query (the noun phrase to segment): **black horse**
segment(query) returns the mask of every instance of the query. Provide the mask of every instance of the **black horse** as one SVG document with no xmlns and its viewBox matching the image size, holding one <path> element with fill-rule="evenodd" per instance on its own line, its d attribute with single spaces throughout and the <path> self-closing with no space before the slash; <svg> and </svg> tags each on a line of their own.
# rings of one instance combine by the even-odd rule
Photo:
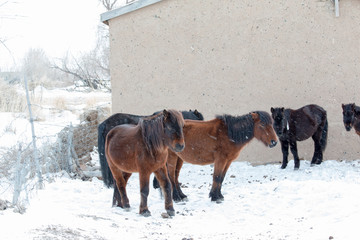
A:
<svg viewBox="0 0 360 240">
<path fill-rule="evenodd" d="M 353 104 L 342 104 L 343 114 L 343 121 L 346 131 L 350 131 L 353 126 L 355 130 L 358 135 L 360 136 L 360 107 L 355 105 L 355 103 L 351 103 Z"/>
<path fill-rule="evenodd" d="M 109 188 L 114 186 L 114 192 L 113 205 L 116 205 L 116 200 L 119 195 L 118 189 L 114 185 L 114 181 L 113 176 L 108 165 L 105 154 L 105 142 L 106 136 L 110 130 L 116 126 L 124 124 L 132 124 L 136 125 L 140 119 L 148 116 L 133 115 L 124 113 L 116 113 L 111 116 L 102 122 L 98 127 L 98 151 L 101 169 L 102 177 L 104 184 Z M 183 118 L 185 119 L 200 120 L 204 119 L 202 114 L 196 110 L 191 110 L 187 111 L 182 111 Z M 156 112 L 151 115 L 157 115 L 160 112 Z"/>
<path fill-rule="evenodd" d="M 283 156 L 282 169 L 286 168 L 288 161 L 288 151 L 289 145 L 294 158 L 295 169 L 299 169 L 300 165 L 300 161 L 297 150 L 297 145 L 296 141 L 302 141 L 311 137 L 314 141 L 315 151 L 310 165 L 321 164 L 323 157 L 323 153 L 326 147 L 327 142 L 328 124 L 326 111 L 320 106 L 312 104 L 313 105 L 307 105 L 296 110 L 280 108 L 271 108 L 272 117 L 274 120 L 273 127 L 279 138 L 281 144 Z"/>
</svg>

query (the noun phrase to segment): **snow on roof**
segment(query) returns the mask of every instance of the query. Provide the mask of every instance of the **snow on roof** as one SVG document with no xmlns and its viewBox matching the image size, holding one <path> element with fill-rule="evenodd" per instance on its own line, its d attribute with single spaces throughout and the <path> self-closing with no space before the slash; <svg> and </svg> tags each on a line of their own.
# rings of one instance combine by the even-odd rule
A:
<svg viewBox="0 0 360 240">
<path fill-rule="evenodd" d="M 114 18 L 125 14 L 142 8 L 159 2 L 163 0 L 137 0 L 139 1 L 135 1 L 129 4 L 110 11 L 101 14 L 101 22 L 102 22 L 108 25 L 108 20 L 110 20 Z"/>
</svg>

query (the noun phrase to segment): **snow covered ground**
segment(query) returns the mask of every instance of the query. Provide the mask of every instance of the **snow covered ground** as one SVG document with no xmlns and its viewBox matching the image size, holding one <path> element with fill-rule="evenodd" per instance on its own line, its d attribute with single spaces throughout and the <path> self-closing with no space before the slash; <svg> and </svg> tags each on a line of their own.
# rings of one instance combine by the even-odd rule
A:
<svg viewBox="0 0 360 240">
<path fill-rule="evenodd" d="M 137 174 L 130 178 L 128 188 L 131 210 L 126 212 L 119 208 L 111 208 L 112 190 L 104 187 L 102 182 L 95 178 L 91 181 L 71 180 L 65 176 L 57 178 L 55 182 L 46 184 L 45 189 L 34 194 L 27 209 L 24 214 L 14 213 L 12 208 L 0 212 L 1 239 L 358 239 L 360 232 L 358 225 L 360 218 L 360 161 L 342 162 L 328 160 L 319 166 L 309 167 L 309 161 L 302 161 L 300 170 L 294 172 L 292 160 L 287 169 L 281 170 L 278 165 L 252 166 L 245 162 L 234 162 L 230 168 L 223 185 L 224 202 L 220 204 L 212 203 L 208 197 L 212 179 L 212 167 L 185 164 L 180 177 L 183 187 L 184 193 L 188 195 L 188 202 L 175 203 L 176 216 L 170 219 L 161 218 L 161 213 L 165 212 L 163 200 L 157 190 L 151 189 L 148 202 L 152 216 L 146 218 L 139 215 L 138 210 L 140 198 Z"/>
<path fill-rule="evenodd" d="M 90 181 L 73 180 L 64 173 L 57 174 L 54 181 L 46 181 L 43 190 L 29 190 L 29 203 L 25 203 L 26 210 L 24 214 L 17 213 L 17 207 L 10 207 L 0 212 L 0 239 L 158 239 L 250 239 L 348 239 L 359 239 L 360 231 L 358 224 L 360 220 L 360 160 L 345 162 L 328 160 L 319 166 L 309 167 L 309 161 L 301 161 L 300 171 L 293 171 L 293 161 L 290 161 L 287 169 L 281 170 L 279 164 L 252 166 L 246 162 L 234 162 L 226 175 L 222 190 L 225 200 L 222 204 L 212 203 L 208 197 L 212 181 L 212 166 L 200 166 L 185 164 L 180 175 L 184 193 L 188 195 L 188 201 L 174 204 L 177 216 L 166 219 L 160 215 L 164 212 L 164 201 L 161 197 L 159 191 L 151 188 L 148 203 L 152 216 L 145 218 L 138 214 L 140 198 L 138 175 L 134 174 L 129 180 L 128 191 L 131 207 L 129 212 L 111 206 L 113 189 L 107 189 L 100 180 L 94 178 Z M 53 90 L 37 89 L 42 91 L 42 102 L 48 104 L 42 106 L 42 121 L 35 121 L 35 131 L 37 136 L 55 134 L 70 122 L 77 125 L 80 112 L 93 102 L 104 104 L 109 101 L 109 94 L 68 92 L 68 90 Z M 0 113 L 0 153 L 18 142 L 31 139 L 30 124 L 24 114 Z M 13 192 L 8 179 L 0 175 L 0 200 L 11 201 Z M 55 107 L 51 100 L 65 106 L 66 111 L 57 112 L 50 110 Z M 96 154 L 92 161 L 98 161 Z"/>
</svg>

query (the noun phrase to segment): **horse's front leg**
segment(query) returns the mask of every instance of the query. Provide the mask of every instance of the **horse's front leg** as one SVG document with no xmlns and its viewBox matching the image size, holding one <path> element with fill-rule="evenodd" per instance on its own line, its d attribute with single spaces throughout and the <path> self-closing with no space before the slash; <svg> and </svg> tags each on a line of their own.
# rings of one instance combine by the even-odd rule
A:
<svg viewBox="0 0 360 240">
<path fill-rule="evenodd" d="M 281 143 L 281 148 L 283 156 L 283 160 L 282 162 L 281 169 L 285 169 L 286 168 L 288 163 L 289 145 L 288 141 L 280 141 Z"/>
<path fill-rule="evenodd" d="M 147 200 L 149 193 L 149 185 L 150 173 L 145 173 L 139 172 L 140 187 L 140 191 L 141 199 L 139 213 L 140 214 L 146 217 L 151 216 L 151 214 L 149 210 L 148 211 Z"/>
<path fill-rule="evenodd" d="M 173 207 L 172 194 L 172 188 L 171 183 L 169 179 L 167 169 L 166 167 L 163 167 L 154 172 L 158 180 L 164 195 L 165 201 L 165 208 L 167 212 L 170 216 L 174 216 L 175 215 L 175 211 Z"/>
<path fill-rule="evenodd" d="M 290 144 L 290 149 L 294 157 L 294 170 L 298 170 L 300 166 L 300 161 L 297 150 L 297 145 L 296 141 L 291 141 Z"/>
<path fill-rule="evenodd" d="M 221 193 L 221 187 L 223 179 L 223 170 L 225 166 L 225 163 L 220 161 L 215 161 L 214 168 L 213 178 L 213 182 L 211 190 L 209 194 L 209 197 L 211 197 L 211 201 L 214 201 L 218 203 L 222 202 L 224 199 L 224 198 Z"/>
</svg>

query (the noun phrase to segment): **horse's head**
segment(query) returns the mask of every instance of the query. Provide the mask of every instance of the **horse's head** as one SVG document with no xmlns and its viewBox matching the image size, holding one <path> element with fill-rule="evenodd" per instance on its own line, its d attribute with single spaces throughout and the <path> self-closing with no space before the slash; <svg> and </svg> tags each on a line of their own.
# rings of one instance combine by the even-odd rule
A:
<svg viewBox="0 0 360 240">
<path fill-rule="evenodd" d="M 165 138 L 164 136 L 165 143 L 172 151 L 176 152 L 180 152 L 184 149 L 185 145 L 184 137 L 183 132 L 184 121 L 183 117 L 181 113 L 175 110 L 165 110 L 161 113 L 163 114 L 163 118 L 164 132 Z"/>
<path fill-rule="evenodd" d="M 346 130 L 349 131 L 350 131 L 354 123 L 355 115 L 355 105 L 354 103 L 352 104 L 342 104 L 343 114 L 343 122 Z"/>
<path fill-rule="evenodd" d="M 256 111 L 258 112 L 252 112 L 251 115 L 254 122 L 254 137 L 261 141 L 267 146 L 271 148 L 277 145 L 277 137 L 275 132 L 273 126 L 272 127 L 273 122 L 269 114 L 266 112 L 260 111 Z"/>
<path fill-rule="evenodd" d="M 193 113 L 197 118 L 197 120 L 204 120 L 204 119 L 203 115 L 199 112 L 198 112 L 196 108 L 193 112 Z M 191 110 L 190 111 L 191 113 Z"/>
<path fill-rule="evenodd" d="M 286 119 L 284 109 L 283 107 L 279 108 L 275 108 L 271 107 L 271 110 L 273 122 L 273 127 L 276 133 L 279 137 L 285 132 L 288 127 L 289 129 L 288 123 Z"/>
<path fill-rule="evenodd" d="M 204 118 L 202 114 L 195 109 L 193 112 L 191 109 L 188 111 L 183 111 L 181 112 L 183 116 L 184 119 L 199 120 L 204 120 Z"/>
</svg>

